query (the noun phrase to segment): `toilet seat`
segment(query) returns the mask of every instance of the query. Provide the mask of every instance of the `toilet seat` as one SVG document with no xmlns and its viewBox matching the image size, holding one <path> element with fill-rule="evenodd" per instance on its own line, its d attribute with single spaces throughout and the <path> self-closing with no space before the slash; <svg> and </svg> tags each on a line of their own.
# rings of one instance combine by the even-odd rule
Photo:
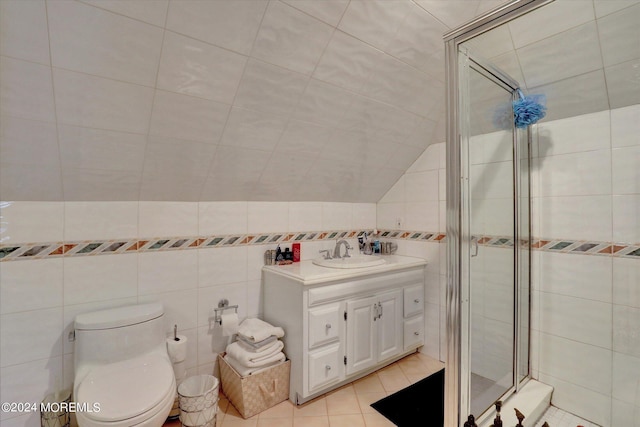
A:
<svg viewBox="0 0 640 427">
<path fill-rule="evenodd" d="M 135 358 L 93 368 L 82 380 L 77 387 L 75 399 L 77 403 L 92 408 L 95 403 L 100 405 L 99 411 L 83 411 L 82 416 L 98 423 L 117 423 L 121 421 L 137 418 L 139 422 L 156 414 L 152 410 L 165 401 L 169 395 L 172 400 L 175 395 L 175 380 L 172 366 L 168 359 L 156 354 L 147 354 Z M 148 412 L 147 418 L 140 416 Z"/>
</svg>

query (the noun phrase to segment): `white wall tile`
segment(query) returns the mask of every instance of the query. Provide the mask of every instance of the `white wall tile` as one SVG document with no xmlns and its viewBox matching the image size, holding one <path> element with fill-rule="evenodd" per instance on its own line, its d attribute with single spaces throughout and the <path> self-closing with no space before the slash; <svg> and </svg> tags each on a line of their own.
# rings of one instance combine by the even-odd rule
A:
<svg viewBox="0 0 640 427">
<path fill-rule="evenodd" d="M 540 178 L 540 196 L 563 196 L 609 194 L 611 190 L 611 166 L 609 149 L 546 157 L 541 161 Z"/>
<path fill-rule="evenodd" d="M 347 230 L 351 228 L 352 214 L 352 204 L 348 203 L 323 202 L 322 205 L 322 229 L 327 230 Z"/>
<path fill-rule="evenodd" d="M 92 202 L 92 201 L 101 202 L 105 200 L 136 201 L 140 199 L 140 172 L 128 170 L 116 170 L 93 168 L 71 168 L 62 170 L 62 184 L 64 187 L 64 199 L 69 202 L 75 201 Z"/>
<path fill-rule="evenodd" d="M 56 118 L 54 109 L 53 88 L 50 67 L 30 62 L 10 58 L 2 56 L 0 60 L 2 71 L 0 78 L 0 114 L 49 122 L 54 122 Z"/>
<path fill-rule="evenodd" d="M 611 110 L 611 137 L 612 147 L 617 148 L 636 145 L 640 145 L 640 138 L 637 137 L 640 135 L 640 105 L 633 105 L 628 107 Z"/>
<path fill-rule="evenodd" d="M 204 2 L 195 0 L 170 2 L 166 27 L 171 30 L 234 51 L 247 55 L 249 54 L 267 5 L 268 1 L 256 0 L 237 2 Z"/>
<path fill-rule="evenodd" d="M 3 244 L 14 243 L 41 242 L 54 242 L 63 240 L 63 226 L 64 204 L 61 202 L 20 202 L 3 202 L 0 206 L 0 215 L 1 227 L 0 240 Z"/>
<path fill-rule="evenodd" d="M 0 369 L 0 376 L 2 379 L 0 386 L 0 391 L 3 401 L 12 402 L 39 402 L 48 394 L 55 390 L 55 383 L 57 378 L 62 378 L 62 357 L 54 357 L 12 366 Z M 27 426 L 32 427 L 39 425 L 39 416 L 35 420 L 31 417 Z M 5 419 L 14 414 L 9 413 L 2 411 L 0 415 L 3 425 L 5 425 Z"/>
<path fill-rule="evenodd" d="M 613 194 L 640 194 L 640 168 L 637 167 L 640 163 L 640 145 L 638 146 L 613 149 L 612 152 Z"/>
<path fill-rule="evenodd" d="M 247 269 L 247 246 L 240 246 L 236 247 L 225 247 L 209 249 L 198 249 L 198 286 L 202 288 L 246 281 L 248 276 Z"/>
<path fill-rule="evenodd" d="M 252 50 L 252 56 L 297 72 L 309 74 L 313 71 L 333 32 L 334 28 L 282 2 L 270 2 L 264 16 Z"/>
<path fill-rule="evenodd" d="M 62 307 L 55 308 L 1 315 L 0 336 L 1 345 L 0 350 L 2 367 L 49 358 L 62 355 L 62 338 L 60 334 L 62 327 Z"/>
<path fill-rule="evenodd" d="M 380 229 L 399 229 L 406 228 L 405 224 L 406 212 L 404 203 L 378 203 L 377 208 L 377 227 Z M 398 221 L 401 223 L 398 225 Z"/>
<path fill-rule="evenodd" d="M 60 168 L 60 156 L 58 152 L 58 140 L 55 124 L 6 116 L 1 116 L 2 128 L 0 128 L 0 150 L 2 154 L 2 162 L 24 167 L 33 166 L 48 166 L 52 168 Z M 39 153 L 38 157 L 33 155 Z"/>
<path fill-rule="evenodd" d="M 64 258 L 64 305 L 88 303 L 135 296 L 137 295 L 138 268 L 138 254 L 119 254 L 115 255 L 76 257 Z"/>
<path fill-rule="evenodd" d="M 192 329 L 197 327 L 197 312 L 198 306 L 197 289 L 183 290 L 172 292 L 167 292 L 142 295 L 137 299 L 140 304 L 152 302 L 159 302 L 163 304 L 164 310 L 164 317 L 165 331 L 172 336 L 175 324 L 178 326 L 178 333 L 182 333 L 181 331 L 187 329 Z"/>
<path fill-rule="evenodd" d="M 247 317 L 261 317 L 263 310 L 263 287 L 262 280 L 249 280 L 247 283 Z"/>
<path fill-rule="evenodd" d="M 613 240 L 616 242 L 640 242 L 640 195 L 626 195 L 624 196 L 613 196 Z"/>
<path fill-rule="evenodd" d="M 66 1 L 47 2 L 47 9 L 52 61 L 52 66 L 152 87 L 155 83 L 162 42 L 163 29 L 78 2 Z"/>
<path fill-rule="evenodd" d="M 198 285 L 198 255 L 196 250 L 178 250 L 178 251 L 148 252 L 139 253 L 139 258 L 137 291 L 139 295 L 150 294 L 180 290 L 195 289 Z"/>
<path fill-rule="evenodd" d="M 232 103 L 247 60 L 245 56 L 171 32 L 165 32 L 162 54 L 159 67 L 157 87 L 165 90 L 212 100 L 228 104 Z"/>
<path fill-rule="evenodd" d="M 314 231 L 323 230 L 322 226 L 323 204 L 320 202 L 290 202 L 289 205 L 289 214 L 288 212 L 289 224 L 287 230 L 291 232 L 300 231 Z"/>
<path fill-rule="evenodd" d="M 614 257 L 613 260 L 613 304 L 626 305 L 640 309 L 640 288 L 637 283 L 640 283 L 640 265 L 635 259 L 621 258 Z"/>
<path fill-rule="evenodd" d="M 614 352 L 613 357 L 613 380 L 612 397 L 624 402 L 640 405 L 640 358 Z"/>
<path fill-rule="evenodd" d="M 579 298 L 540 292 L 540 329 L 543 333 L 555 335 L 591 345 L 610 349 L 612 341 L 612 305 L 607 303 Z"/>
<path fill-rule="evenodd" d="M 64 206 L 64 241 L 104 239 L 133 238 L 138 237 L 138 202 L 66 202 Z"/>
<path fill-rule="evenodd" d="M 432 202 L 414 203 L 407 203 L 406 205 L 405 220 L 401 227 L 392 227 L 420 231 L 438 231 L 439 225 L 439 201 L 430 201 Z"/>
<path fill-rule="evenodd" d="M 611 223 L 611 196 L 579 196 L 575 197 L 544 197 L 539 199 L 539 224 L 538 236 L 557 239 L 572 239 L 606 241 L 610 241 L 612 236 Z"/>
<path fill-rule="evenodd" d="M 222 135 L 224 126 L 230 109 L 229 105 L 213 101 L 175 93 L 157 90 L 154 101 L 153 113 L 150 125 L 149 134 L 165 137 L 175 138 L 214 144 L 218 143 Z"/>
<path fill-rule="evenodd" d="M 538 379 L 544 383 L 550 385 L 554 388 L 552 396 L 552 405 L 583 417 L 600 425 L 610 425 L 611 413 L 611 400 L 607 393 L 602 393 L 568 382 L 556 377 L 541 373 Z"/>
<path fill-rule="evenodd" d="M 439 179 L 437 169 L 429 171 L 405 174 L 405 186 L 406 202 L 425 202 L 439 200 Z"/>
<path fill-rule="evenodd" d="M 597 257 L 586 255 L 566 254 L 541 251 L 538 255 L 538 262 L 533 261 L 532 266 L 540 273 L 537 281 L 540 290 L 550 293 L 588 299 L 607 303 L 611 303 L 612 279 L 612 262 L 615 260 L 610 257 Z"/>
<path fill-rule="evenodd" d="M 50 64 L 46 9 L 44 0 L 30 2 L 6 1 L 0 3 L 0 54 L 16 58 L 40 63 L 46 65 Z"/>
<path fill-rule="evenodd" d="M 247 227 L 249 233 L 283 232 L 288 230 L 289 218 L 289 207 L 287 202 L 248 202 Z"/>
<path fill-rule="evenodd" d="M 53 74 L 56 98 L 56 110 L 58 123 L 143 134 L 147 132 L 151 113 L 154 90 L 151 88 L 55 68 Z"/>
<path fill-rule="evenodd" d="M 238 316 L 240 323 L 247 315 L 247 286 L 246 282 L 227 284 L 216 286 L 202 287 L 198 289 L 198 325 L 218 330 L 216 333 L 221 337 L 221 327 L 213 322 L 214 311 L 213 309 L 217 307 L 220 300 L 227 299 L 230 305 L 238 305 Z"/>
<path fill-rule="evenodd" d="M 408 173 L 428 171 L 429 170 L 437 170 L 439 167 L 439 154 L 440 148 L 439 144 L 432 144 L 426 148 L 424 152 L 420 155 L 406 172 Z"/>
<path fill-rule="evenodd" d="M 626 61 L 638 59 L 637 45 L 634 41 L 640 39 L 640 30 L 636 24 L 640 19 L 640 5 L 636 4 L 635 5 L 597 20 L 598 26 L 599 37 L 604 65 L 608 66 L 621 63 Z"/>
<path fill-rule="evenodd" d="M 541 157 L 595 150 L 610 149 L 611 131 L 610 115 L 609 111 L 602 111 L 597 113 L 587 114 L 565 119 L 548 122 L 543 122 L 537 125 L 539 148 L 539 156 Z"/>
<path fill-rule="evenodd" d="M 640 358 L 640 309 L 626 306 L 614 305 L 613 308 L 613 347 L 614 351 Z"/>
<path fill-rule="evenodd" d="M 247 232 L 247 227 L 248 215 L 247 211 L 248 207 L 247 202 L 200 202 L 198 205 L 199 236 L 222 234 L 243 234 Z"/>
<path fill-rule="evenodd" d="M 62 306 L 63 300 L 63 259 L 45 259 L 43 260 L 31 260 L 3 263 L 0 269 L 0 314 L 5 314 L 31 310 L 38 310 L 53 307 Z"/>
<path fill-rule="evenodd" d="M 351 227 L 355 229 L 369 229 L 376 228 L 376 205 L 372 203 L 353 203 L 352 206 L 352 212 Z"/>
<path fill-rule="evenodd" d="M 198 204 L 190 202 L 149 202 L 141 201 L 139 204 L 139 235 L 146 238 L 172 236 L 198 236 Z"/>
<path fill-rule="evenodd" d="M 540 333 L 540 375 L 545 374 L 605 395 L 610 393 L 612 382 L 611 374 L 612 352 L 609 350 L 544 333 Z"/>
</svg>

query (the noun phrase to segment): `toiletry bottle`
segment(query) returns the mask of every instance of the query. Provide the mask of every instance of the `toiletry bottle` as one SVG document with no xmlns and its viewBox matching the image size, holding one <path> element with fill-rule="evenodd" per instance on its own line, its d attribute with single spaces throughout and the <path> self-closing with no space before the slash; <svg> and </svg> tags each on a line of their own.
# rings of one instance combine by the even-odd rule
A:
<svg viewBox="0 0 640 427">
<path fill-rule="evenodd" d="M 294 243 L 292 244 L 293 252 L 293 262 L 300 262 L 301 256 L 301 254 L 300 243 Z"/>
<path fill-rule="evenodd" d="M 278 245 L 276 249 L 276 263 L 284 260 L 284 257 L 279 245 Z"/>
<path fill-rule="evenodd" d="M 289 261 L 293 261 L 293 254 L 290 250 L 290 248 L 285 248 L 284 254 L 284 260 Z"/>
</svg>

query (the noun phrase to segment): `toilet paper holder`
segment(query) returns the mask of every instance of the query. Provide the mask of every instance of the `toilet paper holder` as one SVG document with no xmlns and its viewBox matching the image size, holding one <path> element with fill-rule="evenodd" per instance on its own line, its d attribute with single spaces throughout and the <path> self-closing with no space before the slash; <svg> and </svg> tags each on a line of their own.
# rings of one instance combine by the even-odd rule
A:
<svg viewBox="0 0 640 427">
<path fill-rule="evenodd" d="M 238 313 L 238 305 L 229 305 L 229 301 L 227 299 L 223 299 L 218 302 L 218 307 L 213 309 L 215 314 L 214 321 L 220 325 L 222 324 L 222 320 L 221 316 L 224 311 L 230 309 L 234 309 L 236 314 Z"/>
</svg>

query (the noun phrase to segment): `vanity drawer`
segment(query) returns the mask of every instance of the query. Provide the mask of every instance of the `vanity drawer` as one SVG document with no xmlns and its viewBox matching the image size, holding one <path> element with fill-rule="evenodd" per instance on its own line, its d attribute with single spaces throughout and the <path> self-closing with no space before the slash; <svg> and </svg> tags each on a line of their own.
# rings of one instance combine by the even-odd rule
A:
<svg viewBox="0 0 640 427">
<path fill-rule="evenodd" d="M 317 350 L 308 354 L 308 381 L 309 393 L 313 393 L 314 389 L 318 388 L 339 380 L 342 376 L 342 370 L 344 366 L 341 356 L 339 343 L 325 348 Z"/>
<path fill-rule="evenodd" d="M 412 347 L 418 346 L 424 343 L 424 316 L 419 316 L 412 319 L 404 321 L 404 349 L 406 350 Z"/>
<path fill-rule="evenodd" d="M 309 349 L 339 340 L 341 323 L 340 321 L 342 312 L 340 303 L 336 303 L 315 308 L 309 310 L 308 315 L 309 338 L 308 345 Z"/>
<path fill-rule="evenodd" d="M 423 312 L 424 308 L 424 286 L 422 285 L 415 286 L 404 288 L 404 317 L 409 317 L 419 313 Z"/>
</svg>

